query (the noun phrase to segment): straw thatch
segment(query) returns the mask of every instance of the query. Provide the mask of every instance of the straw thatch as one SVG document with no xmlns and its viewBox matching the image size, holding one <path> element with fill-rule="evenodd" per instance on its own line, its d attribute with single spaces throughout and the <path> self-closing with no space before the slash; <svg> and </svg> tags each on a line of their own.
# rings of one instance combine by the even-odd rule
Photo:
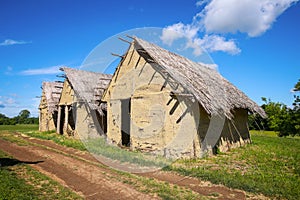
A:
<svg viewBox="0 0 300 200">
<path fill-rule="evenodd" d="M 59 99 L 62 91 L 63 83 L 61 82 L 43 82 L 42 85 L 43 94 L 45 97 L 46 101 L 45 103 L 41 102 L 39 108 L 42 109 L 46 106 L 48 108 L 48 112 L 49 114 L 53 114 L 56 110 L 57 111 Z"/>
<path fill-rule="evenodd" d="M 154 44 L 148 42 L 134 36 L 134 44 L 139 53 L 155 66 L 162 73 L 168 73 L 173 79 L 177 81 L 188 91 L 185 92 L 192 94 L 203 107 L 208 114 L 225 114 L 226 118 L 233 119 L 233 108 L 240 108 L 247 109 L 252 112 L 257 113 L 262 117 L 266 117 L 264 110 L 222 76 L 215 70 L 176 54 L 168 51 Z"/>
<path fill-rule="evenodd" d="M 70 83 L 73 89 L 78 100 L 79 101 L 85 102 L 92 110 L 97 110 L 101 113 L 101 109 L 105 108 L 106 107 L 98 104 L 101 103 L 97 100 L 100 100 L 112 77 L 111 75 L 81 70 L 74 69 L 66 67 L 64 67 L 60 69 L 65 72 L 66 77 Z"/>
</svg>

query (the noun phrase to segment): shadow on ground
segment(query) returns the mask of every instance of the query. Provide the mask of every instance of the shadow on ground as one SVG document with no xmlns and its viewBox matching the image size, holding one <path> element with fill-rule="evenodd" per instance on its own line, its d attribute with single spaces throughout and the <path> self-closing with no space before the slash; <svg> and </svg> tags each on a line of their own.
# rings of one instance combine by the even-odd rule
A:
<svg viewBox="0 0 300 200">
<path fill-rule="evenodd" d="M 45 161 L 32 161 L 34 162 L 28 161 L 21 161 L 16 159 L 10 158 L 0 158 L 0 167 L 13 166 L 19 164 L 37 164 L 43 162 Z"/>
</svg>

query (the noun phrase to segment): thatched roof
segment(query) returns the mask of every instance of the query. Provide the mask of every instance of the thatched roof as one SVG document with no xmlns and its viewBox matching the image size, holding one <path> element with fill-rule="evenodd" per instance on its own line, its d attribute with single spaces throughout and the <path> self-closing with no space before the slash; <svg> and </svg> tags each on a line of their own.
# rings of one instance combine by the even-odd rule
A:
<svg viewBox="0 0 300 200">
<path fill-rule="evenodd" d="M 45 95 L 46 101 L 46 105 L 48 109 L 48 112 L 52 114 L 55 112 L 53 111 L 57 111 L 57 107 L 61 93 L 63 85 L 63 83 L 61 82 L 43 82 L 42 85 L 43 94 Z M 41 105 L 40 106 L 41 108 Z"/>
<path fill-rule="evenodd" d="M 79 101 L 85 101 L 91 109 L 96 110 L 100 109 L 97 100 L 100 100 L 110 81 L 112 77 L 112 75 L 93 72 L 69 68 L 68 67 L 64 67 L 60 70 L 64 71 L 67 79 L 71 85 Z"/>
<path fill-rule="evenodd" d="M 209 114 L 224 114 L 228 118 L 232 119 L 232 112 L 234 108 L 242 108 L 247 109 L 252 112 L 257 113 L 263 117 L 267 116 L 266 115 L 263 109 L 259 106 L 236 87 L 223 77 L 215 70 L 176 54 L 162 48 L 156 45 L 135 37 L 133 42 L 137 51 L 156 67 L 162 71 L 162 73 L 167 72 L 171 77 L 177 81 L 190 93 L 191 93 Z"/>
</svg>

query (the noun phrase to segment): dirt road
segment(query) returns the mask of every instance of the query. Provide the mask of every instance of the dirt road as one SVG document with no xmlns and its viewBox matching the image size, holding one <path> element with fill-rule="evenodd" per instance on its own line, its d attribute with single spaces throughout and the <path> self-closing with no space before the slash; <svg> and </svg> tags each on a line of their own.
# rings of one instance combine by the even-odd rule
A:
<svg viewBox="0 0 300 200">
<path fill-rule="evenodd" d="M 0 149 L 11 155 L 15 158 L 22 161 L 37 163 L 31 166 L 40 171 L 53 179 L 70 188 L 87 199 L 159 199 L 156 194 L 147 194 L 137 191 L 136 188 L 120 178 L 120 174 L 108 167 L 102 165 L 91 155 L 89 153 L 58 145 L 51 141 L 32 138 L 19 134 L 14 135 L 33 144 L 22 146 L 0 139 Z M 208 196 L 209 198 L 224 199 L 246 199 L 246 195 L 245 192 L 237 190 L 232 190 L 226 187 L 212 184 L 208 182 L 202 182 L 195 178 L 185 177 L 172 173 L 160 171 L 151 173 L 139 174 L 141 176 L 171 183 L 172 184 L 188 188 L 204 196 Z"/>
</svg>

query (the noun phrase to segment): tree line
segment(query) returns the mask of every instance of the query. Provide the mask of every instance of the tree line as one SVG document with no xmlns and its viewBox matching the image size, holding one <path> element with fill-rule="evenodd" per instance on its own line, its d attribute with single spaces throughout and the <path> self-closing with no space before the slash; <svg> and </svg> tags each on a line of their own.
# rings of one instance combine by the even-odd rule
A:
<svg viewBox="0 0 300 200">
<path fill-rule="evenodd" d="M 5 115 L 0 113 L 0 125 L 8 125 L 25 124 L 37 124 L 39 123 L 39 119 L 36 117 L 30 117 L 30 111 L 26 110 L 22 110 L 17 116 L 10 118 L 6 116 Z"/>
<path fill-rule="evenodd" d="M 281 137 L 286 136 L 293 136 L 297 135 L 300 136 L 300 97 L 299 92 L 300 94 L 300 78 L 293 88 L 293 90 L 295 93 L 294 97 L 294 101 L 292 107 L 288 107 L 288 106 L 282 103 L 278 102 L 274 102 L 269 99 L 262 97 L 264 103 L 262 106 L 268 116 L 266 119 L 264 119 L 257 115 L 253 114 L 249 116 L 249 128 L 256 130 L 269 130 L 277 132 L 277 135 Z"/>
</svg>

